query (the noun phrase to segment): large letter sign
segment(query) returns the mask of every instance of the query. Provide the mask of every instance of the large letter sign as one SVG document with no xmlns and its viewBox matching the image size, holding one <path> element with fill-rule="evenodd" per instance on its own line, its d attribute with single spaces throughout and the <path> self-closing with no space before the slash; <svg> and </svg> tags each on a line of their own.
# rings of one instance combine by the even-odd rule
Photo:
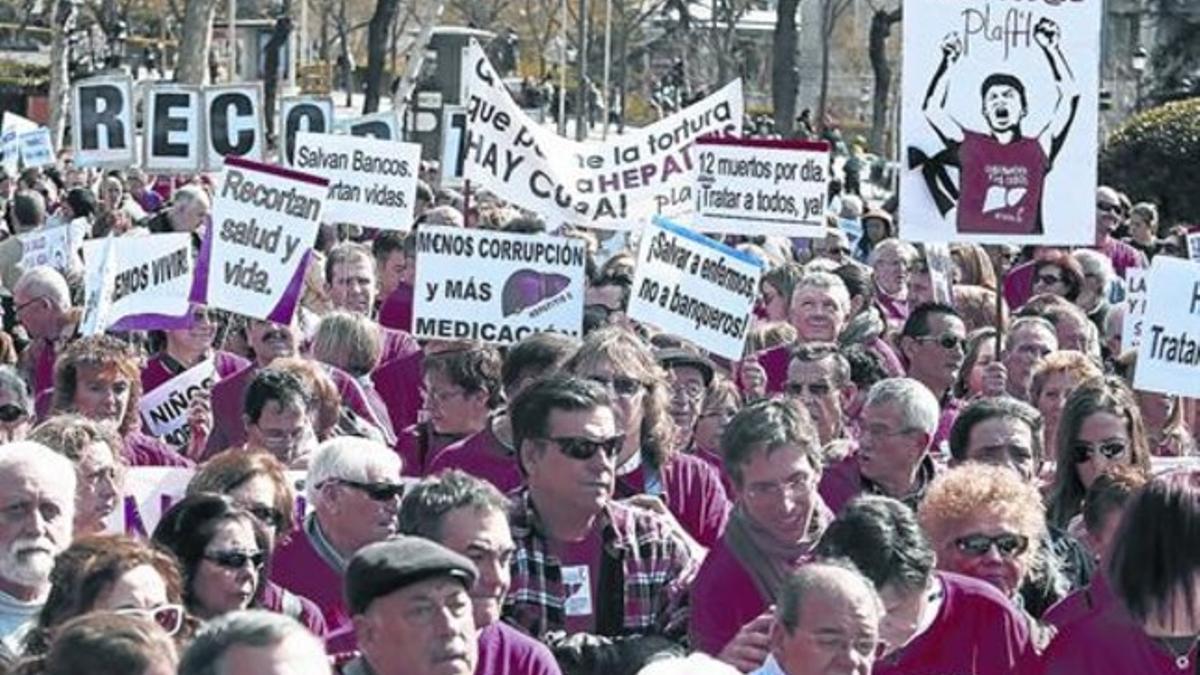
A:
<svg viewBox="0 0 1200 675">
<path fill-rule="evenodd" d="M 279 152 L 279 164 L 292 167 L 295 147 L 295 137 L 298 132 L 327 133 L 331 132 L 333 126 L 334 110 L 332 98 L 303 96 L 297 97 L 283 98 L 280 105 L 280 122 L 277 132 L 281 140 Z"/>
<path fill-rule="evenodd" d="M 147 170 L 159 172 L 195 172 L 201 168 L 202 156 L 202 140 L 201 92 L 198 87 L 182 85 L 157 85 L 146 89 L 144 112 L 147 130 L 145 134 L 144 166 Z"/>
<path fill-rule="evenodd" d="M 239 84 L 235 85 L 207 87 L 204 91 L 204 103 L 207 114 L 206 133 L 206 167 L 211 171 L 218 170 L 223 166 L 225 157 L 239 157 L 260 162 L 263 158 L 262 88 L 260 84 Z"/>
<path fill-rule="evenodd" d="M 132 83 L 128 77 L 98 77 L 76 82 L 72 99 L 72 118 L 74 161 L 77 166 L 127 167 L 135 163 Z"/>
</svg>

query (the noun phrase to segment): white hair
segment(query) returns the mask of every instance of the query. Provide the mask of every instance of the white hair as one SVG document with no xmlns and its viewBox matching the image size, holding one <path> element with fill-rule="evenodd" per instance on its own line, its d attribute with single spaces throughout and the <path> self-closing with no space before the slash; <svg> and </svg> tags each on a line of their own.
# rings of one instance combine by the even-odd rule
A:
<svg viewBox="0 0 1200 675">
<path fill-rule="evenodd" d="M 825 290 L 831 294 L 844 311 L 848 312 L 850 307 L 850 294 L 843 280 L 839 277 L 829 272 L 818 270 L 809 270 L 807 265 L 805 271 L 795 284 L 792 293 L 792 297 L 789 301 L 789 306 L 795 299 L 796 294 L 803 288 L 815 288 Z"/>
<path fill-rule="evenodd" d="M 1079 264 L 1085 275 L 1096 275 L 1101 281 L 1102 292 L 1107 292 L 1107 288 L 1115 276 L 1115 272 L 1111 260 L 1107 255 L 1092 249 L 1078 249 L 1071 254 Z"/>
<path fill-rule="evenodd" d="M 937 429 L 940 416 L 940 407 L 938 401 L 925 385 L 914 379 L 903 377 L 883 379 L 874 384 L 867 393 L 864 407 L 872 407 L 893 403 L 898 407 L 902 420 L 903 429 L 914 429 L 924 431 L 932 438 Z"/>
<path fill-rule="evenodd" d="M 208 193 L 200 186 L 193 184 L 189 184 L 175 190 L 172 196 L 173 204 L 179 207 L 190 203 L 197 200 L 201 201 L 207 209 L 211 207 L 211 202 Z"/>
<path fill-rule="evenodd" d="M 66 499 L 63 508 L 73 515 L 76 486 L 76 476 L 74 464 L 69 459 L 40 443 L 29 441 L 18 441 L 0 445 L 0 474 L 23 471 L 28 471 L 37 475 L 40 482 L 39 488 L 49 491 L 57 488 Z"/>
<path fill-rule="evenodd" d="M 314 670 L 305 672 L 331 672 L 324 657 L 324 649 L 319 640 L 295 619 L 279 613 L 262 610 L 242 610 L 227 613 L 207 623 L 187 649 L 180 662 L 178 671 L 179 675 L 220 675 L 226 672 L 225 661 L 228 652 L 235 647 L 270 648 L 290 639 L 299 640 L 304 647 L 299 655 L 314 666 Z"/>
<path fill-rule="evenodd" d="M 13 289 L 13 295 L 27 294 L 39 297 L 44 297 L 61 311 L 71 307 L 70 292 L 67 282 L 61 273 L 52 267 L 45 265 L 40 265 L 25 271 L 20 277 Z"/>
<path fill-rule="evenodd" d="M 1057 341 L 1057 332 L 1053 323 L 1049 320 L 1041 316 L 1023 316 L 1014 320 L 1009 326 L 1003 337 L 1004 343 L 1004 351 L 1007 352 L 1011 347 L 1013 337 L 1020 331 L 1032 329 L 1039 329 L 1048 333 L 1054 341 L 1056 350 L 1058 346 Z"/>
<path fill-rule="evenodd" d="M 367 439 L 355 437 L 337 437 L 322 443 L 314 454 L 307 473 L 305 485 L 306 498 L 311 506 L 315 507 L 320 501 L 321 486 L 328 481 L 337 479 L 367 482 L 372 469 L 399 478 L 402 466 L 400 456 L 383 444 Z"/>
<path fill-rule="evenodd" d="M 915 262 L 919 255 L 917 249 L 910 244 L 899 239 L 892 238 L 888 238 L 875 245 L 869 256 L 868 261 L 871 266 L 874 266 L 883 255 L 887 253 L 893 253 L 909 264 Z"/>
</svg>

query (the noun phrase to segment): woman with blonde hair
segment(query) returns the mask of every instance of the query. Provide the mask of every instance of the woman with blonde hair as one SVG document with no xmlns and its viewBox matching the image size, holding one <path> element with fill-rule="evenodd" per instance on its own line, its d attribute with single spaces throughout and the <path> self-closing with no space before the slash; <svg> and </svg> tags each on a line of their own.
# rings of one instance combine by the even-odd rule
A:
<svg viewBox="0 0 1200 675">
<path fill-rule="evenodd" d="M 1031 379 L 1030 392 L 1030 400 L 1042 415 L 1044 423 L 1045 455 L 1049 457 L 1057 457 L 1056 449 L 1058 428 L 1063 408 L 1071 394 L 1080 383 L 1102 376 L 1103 372 L 1092 359 L 1077 351 L 1065 350 L 1050 353 L 1036 365 Z"/>
<path fill-rule="evenodd" d="M 579 351 L 565 364 L 564 371 L 605 386 L 612 397 L 618 427 L 624 429 L 625 439 L 617 460 L 617 475 L 614 497 L 621 498 L 648 496 L 656 499 L 640 500 L 646 504 L 663 503 L 688 534 L 705 547 L 710 547 L 719 538 L 728 515 L 729 503 L 719 475 L 712 466 L 696 456 L 680 453 L 674 444 L 675 426 L 669 413 L 671 387 L 666 373 L 658 364 L 648 346 L 634 334 L 620 327 L 606 327 L 587 334 Z"/>
</svg>

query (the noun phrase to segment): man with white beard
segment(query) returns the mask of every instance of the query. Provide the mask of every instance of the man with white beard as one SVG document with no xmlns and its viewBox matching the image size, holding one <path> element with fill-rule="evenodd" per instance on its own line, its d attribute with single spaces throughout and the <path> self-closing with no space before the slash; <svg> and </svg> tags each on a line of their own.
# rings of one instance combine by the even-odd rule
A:
<svg viewBox="0 0 1200 675">
<path fill-rule="evenodd" d="M 0 446 L 0 669 L 10 666 L 21 654 L 24 636 L 41 609 L 50 588 L 50 575 L 56 555 L 71 544 L 76 482 L 74 467 L 69 460 L 40 444 L 31 442 L 16 442 Z"/>
</svg>

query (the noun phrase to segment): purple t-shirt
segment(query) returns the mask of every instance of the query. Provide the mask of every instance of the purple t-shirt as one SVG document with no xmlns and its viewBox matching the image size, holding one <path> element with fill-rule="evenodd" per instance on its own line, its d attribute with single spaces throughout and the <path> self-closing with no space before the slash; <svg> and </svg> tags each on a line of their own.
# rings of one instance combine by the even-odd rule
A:
<svg viewBox="0 0 1200 675">
<path fill-rule="evenodd" d="M 332 638 L 347 631 L 353 636 L 352 622 L 343 595 L 343 582 L 341 573 L 332 567 L 316 550 L 308 535 L 302 527 L 291 534 L 290 539 L 278 547 L 273 555 L 269 577 L 271 581 L 315 603 L 323 615 L 327 630 L 327 637 Z M 339 645 L 337 651 L 347 651 L 353 648 Z"/>
<path fill-rule="evenodd" d="M 371 379 L 388 412 L 393 429 L 399 434 L 403 430 L 416 424 L 423 402 L 421 391 L 423 374 L 423 352 L 417 351 L 382 365 L 372 372 Z"/>
<path fill-rule="evenodd" d="M 1041 674 L 1046 675 L 1189 675 L 1195 671 L 1197 662 L 1197 644 L 1193 643 L 1189 651 L 1181 656 L 1171 653 L 1166 646 L 1148 636 L 1128 615 L 1118 603 L 1113 603 L 1107 610 L 1093 614 L 1063 628 L 1052 641 L 1043 657 Z"/>
<path fill-rule="evenodd" d="M 316 636 L 324 639 L 327 629 L 324 617 L 319 607 L 309 599 L 286 590 L 272 581 L 268 580 L 263 585 L 262 591 L 256 604 L 258 608 L 287 615 L 298 620 Z M 294 599 L 295 609 L 298 613 L 292 613 L 293 609 L 285 601 L 285 596 L 290 594 Z"/>
<path fill-rule="evenodd" d="M 446 447 L 430 462 L 427 471 L 431 475 L 450 469 L 458 469 L 478 478 L 488 481 L 503 493 L 509 493 L 523 485 L 523 480 L 514 451 L 502 444 L 493 431 L 490 420 L 488 426 L 479 432 Z"/>
<path fill-rule="evenodd" d="M 1023 306 L 1033 295 L 1033 285 L 1036 275 L 1036 271 L 1039 264 L 1037 261 L 1027 261 L 1011 268 L 1006 274 L 1003 281 L 1003 294 L 1008 307 L 1014 311 Z"/>
<path fill-rule="evenodd" d="M 1012 675 L 1036 664 L 1036 656 L 1030 636 L 1028 619 L 1012 606 L 1000 592 L 985 582 L 949 573 L 937 572 L 936 577 L 943 590 L 942 603 L 932 625 L 899 651 L 876 661 L 872 675 Z M 1073 675 L 1081 675 L 1087 671 L 1080 670 Z"/>
<path fill-rule="evenodd" d="M 1049 161 L 1037 138 L 1019 138 L 1007 144 L 998 143 L 991 135 L 966 131 L 958 153 L 961 163 L 960 195 L 958 203 L 957 231 L 965 233 L 1028 235 L 1041 233 L 1040 211 L 1044 181 L 1049 168 Z"/>
<path fill-rule="evenodd" d="M 717 655 L 743 626 L 764 612 L 768 606 L 750 575 L 721 538 L 709 552 L 699 570 L 690 590 L 690 616 L 689 631 L 692 647 L 713 656 Z"/>
<path fill-rule="evenodd" d="M 718 474 L 709 464 L 692 455 L 675 454 L 659 472 L 662 495 L 669 511 L 674 515 L 685 530 L 704 547 L 711 548 L 723 532 L 731 506 Z M 646 466 L 644 462 L 640 467 L 616 480 L 615 497 L 619 499 L 639 494 L 647 494 Z"/>
<path fill-rule="evenodd" d="M 506 624 L 500 620 L 484 628 L 478 635 L 478 659 L 474 675 L 561 675 L 560 669 L 552 654 L 546 646 L 517 629 Z"/>
<path fill-rule="evenodd" d="M 144 393 L 152 391 L 159 386 L 182 372 L 169 364 L 161 352 L 160 353 L 149 359 L 141 374 L 141 380 Z M 216 370 L 221 380 L 232 376 L 251 365 L 249 361 L 233 353 L 219 350 L 213 353 Z"/>
<path fill-rule="evenodd" d="M 1097 248 L 1109 258 L 1117 275 L 1124 279 L 1126 270 L 1133 268 L 1145 268 L 1149 266 L 1145 254 L 1127 243 L 1109 236 L 1104 239 Z"/>
<path fill-rule="evenodd" d="M 1041 618 L 1042 623 L 1054 626 L 1061 631 L 1068 626 L 1095 614 L 1106 611 L 1117 602 L 1102 571 L 1095 574 L 1088 585 L 1071 593 L 1044 612 Z"/>
<path fill-rule="evenodd" d="M 413 301 L 414 291 L 413 287 L 401 282 L 395 290 L 382 301 L 378 314 L 378 323 L 384 327 L 406 331 L 412 331 Z"/>
<path fill-rule="evenodd" d="M 173 467 L 191 467 L 195 465 L 192 461 L 158 439 L 138 431 L 126 433 L 123 440 L 122 456 L 128 466 Z"/>
</svg>

